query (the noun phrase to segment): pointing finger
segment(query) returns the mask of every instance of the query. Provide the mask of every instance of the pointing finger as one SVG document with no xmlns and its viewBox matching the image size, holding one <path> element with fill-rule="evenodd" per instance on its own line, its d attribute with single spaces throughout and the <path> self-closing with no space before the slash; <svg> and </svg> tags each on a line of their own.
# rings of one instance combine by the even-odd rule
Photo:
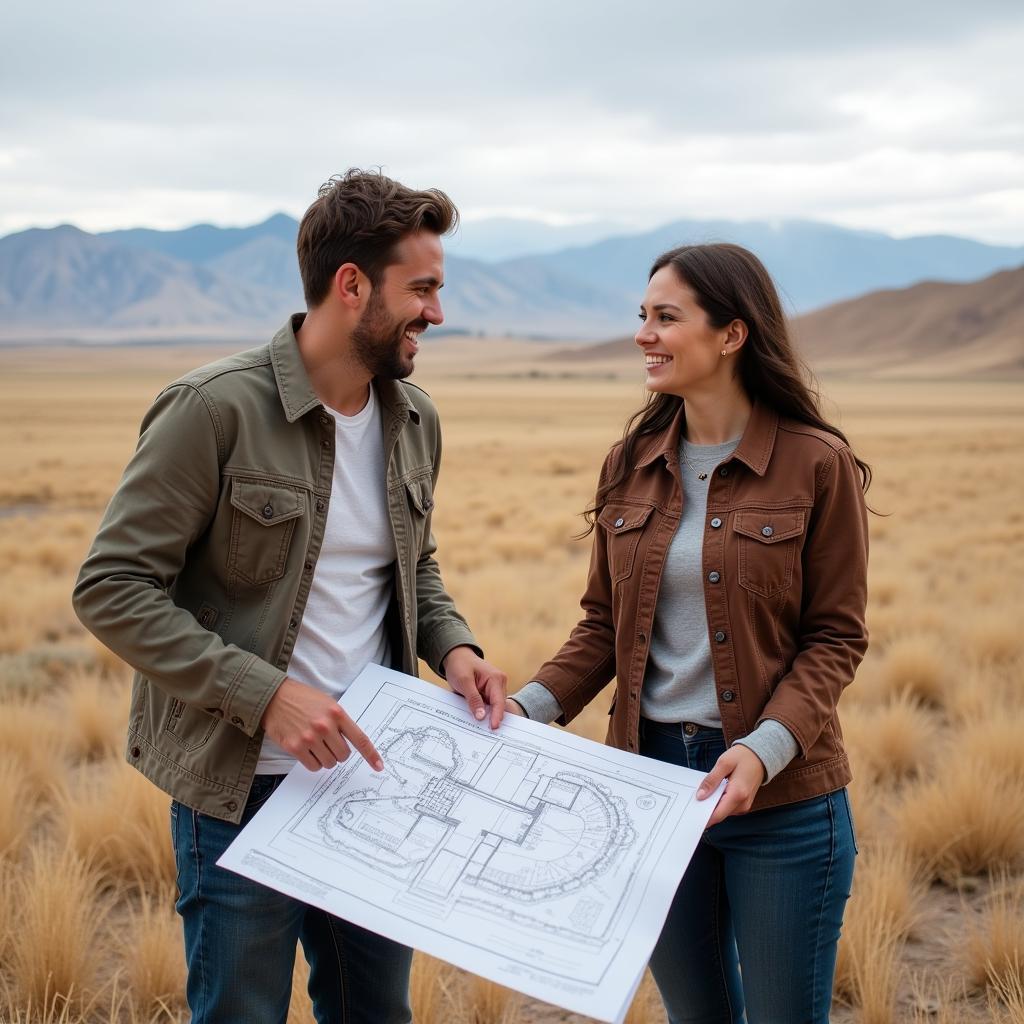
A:
<svg viewBox="0 0 1024 1024">
<path fill-rule="evenodd" d="M 346 716 L 346 721 L 342 727 L 343 735 L 375 771 L 382 771 L 384 766 L 382 758 L 369 738 L 355 723 L 352 719 Z"/>
</svg>

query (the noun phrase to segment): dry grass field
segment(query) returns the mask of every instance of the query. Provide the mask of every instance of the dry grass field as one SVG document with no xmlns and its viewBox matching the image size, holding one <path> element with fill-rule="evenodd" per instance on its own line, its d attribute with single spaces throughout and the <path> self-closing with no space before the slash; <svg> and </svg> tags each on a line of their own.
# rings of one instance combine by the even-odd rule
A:
<svg viewBox="0 0 1024 1024">
<path fill-rule="evenodd" d="M 870 606 L 871 650 L 841 709 L 857 778 L 852 789 L 861 855 L 840 951 L 833 1020 L 866 1024 L 1024 1022 L 1024 387 L 1011 382 L 874 383 L 845 378 L 826 381 L 830 409 L 874 468 L 872 538 Z M 126 704 L 126 670 L 85 635 L 69 609 L 69 590 L 99 516 L 134 443 L 139 418 L 160 385 L 212 353 L 157 348 L 124 350 L 0 351 L 0 573 L 0 1022 L 145 1022 L 185 1020 L 181 942 L 172 909 L 174 874 L 167 833 L 167 799 L 123 764 L 119 752 Z M 642 396 L 638 372 L 619 363 L 544 361 L 526 345 L 444 342 L 426 346 L 417 378 L 442 409 L 446 447 L 435 523 L 446 580 L 488 652 L 520 684 L 557 647 L 574 621 L 587 562 L 587 543 L 573 541 L 603 453 Z M 418 956 L 412 982 L 419 1024 L 542 1024 L 580 1020 Z M 647 983 L 630 1013 L 631 1024 L 664 1021 L 657 998 Z M 600 740 L 606 722 L 602 699 L 571 725 L 574 731 Z M 311 1021 L 299 957 L 291 1020 Z"/>
</svg>

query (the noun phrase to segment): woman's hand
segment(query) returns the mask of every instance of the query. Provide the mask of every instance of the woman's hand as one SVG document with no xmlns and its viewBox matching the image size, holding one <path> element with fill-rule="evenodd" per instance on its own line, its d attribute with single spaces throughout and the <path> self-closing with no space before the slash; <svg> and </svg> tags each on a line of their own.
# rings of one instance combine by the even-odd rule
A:
<svg viewBox="0 0 1024 1024">
<path fill-rule="evenodd" d="M 723 779 L 728 779 L 726 789 L 708 823 L 708 827 L 715 825 L 731 815 L 747 813 L 765 777 L 765 768 L 759 757 L 749 748 L 739 743 L 730 747 L 720 756 L 712 770 L 698 788 L 697 799 L 703 800 L 713 793 Z"/>
</svg>

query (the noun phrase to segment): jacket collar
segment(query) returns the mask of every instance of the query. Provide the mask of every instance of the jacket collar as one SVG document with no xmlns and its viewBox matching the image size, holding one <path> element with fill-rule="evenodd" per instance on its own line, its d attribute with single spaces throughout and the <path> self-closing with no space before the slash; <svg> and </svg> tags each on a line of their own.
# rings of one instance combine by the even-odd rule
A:
<svg viewBox="0 0 1024 1024">
<path fill-rule="evenodd" d="M 764 476 L 770 460 L 778 428 L 779 416 L 772 408 L 755 400 L 749 420 L 733 457 L 747 465 L 757 476 Z M 685 404 L 680 402 L 679 409 L 666 429 L 660 433 L 645 437 L 638 443 L 635 460 L 636 467 L 641 468 L 662 457 L 670 464 L 678 460 L 679 441 L 685 417 Z"/>
<path fill-rule="evenodd" d="M 271 360 L 281 401 L 288 423 L 294 422 L 312 410 L 321 408 L 323 404 L 313 390 L 300 354 L 295 333 L 302 323 L 306 314 L 299 313 L 292 315 L 282 328 L 275 334 L 270 346 Z M 382 405 L 387 414 L 404 422 L 411 418 L 414 422 L 419 423 L 419 413 L 411 404 L 402 385 L 396 380 L 374 378 L 374 385 Z"/>
</svg>

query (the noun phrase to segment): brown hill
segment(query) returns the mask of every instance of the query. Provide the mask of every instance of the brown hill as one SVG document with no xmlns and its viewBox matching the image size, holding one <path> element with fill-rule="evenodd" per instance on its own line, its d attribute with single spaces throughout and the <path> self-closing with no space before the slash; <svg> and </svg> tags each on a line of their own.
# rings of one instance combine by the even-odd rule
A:
<svg viewBox="0 0 1024 1024">
<path fill-rule="evenodd" d="M 869 373 L 893 377 L 938 377 L 1024 374 L 1024 267 L 965 284 L 927 282 L 904 289 L 877 291 L 793 319 L 793 332 L 808 361 L 816 371 Z M 552 354 L 551 358 L 599 361 L 639 358 L 632 337 Z"/>
</svg>

